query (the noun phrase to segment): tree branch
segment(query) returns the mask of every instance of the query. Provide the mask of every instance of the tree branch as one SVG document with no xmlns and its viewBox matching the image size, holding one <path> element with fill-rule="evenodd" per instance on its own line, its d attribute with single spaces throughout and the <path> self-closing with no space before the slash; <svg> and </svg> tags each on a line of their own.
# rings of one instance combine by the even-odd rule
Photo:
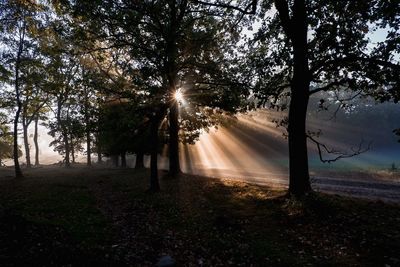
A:
<svg viewBox="0 0 400 267">
<path fill-rule="evenodd" d="M 327 91 L 333 88 L 334 87 L 342 85 L 344 85 L 347 81 L 348 83 L 349 79 L 345 78 L 341 80 L 337 80 L 330 83 L 324 86 L 317 88 L 314 89 L 309 91 L 309 95 L 311 95 L 321 91 Z"/>
<path fill-rule="evenodd" d="M 320 142 L 313 137 L 309 134 L 307 134 L 307 138 L 316 144 L 320 161 L 324 163 L 331 163 L 336 161 L 340 159 L 353 157 L 361 154 L 366 152 L 366 151 L 370 150 L 372 142 L 373 141 L 369 142 L 368 146 L 365 148 L 363 148 L 364 140 L 361 140 L 361 141 L 357 147 L 352 147 L 351 149 L 352 153 L 347 153 L 335 150 L 332 148 L 327 147 L 326 145 Z M 323 156 L 323 152 L 330 154 L 337 155 L 335 158 L 329 159 L 324 159 Z"/>
<path fill-rule="evenodd" d="M 244 14 L 255 14 L 257 5 L 257 0 L 252 0 L 244 9 L 237 6 L 235 6 L 228 4 L 218 2 L 216 3 L 210 3 L 202 1 L 196 1 L 195 3 L 203 5 L 211 6 L 215 7 L 219 7 L 223 8 L 232 9 L 240 12 Z M 250 9 L 251 7 L 251 11 Z"/>
<path fill-rule="evenodd" d="M 400 71 L 400 64 L 396 64 L 389 61 L 382 60 L 378 58 L 376 58 L 370 57 L 372 58 L 358 56 L 354 55 L 349 55 L 344 57 L 343 57 L 325 61 L 319 65 L 312 67 L 310 70 L 311 73 L 319 73 L 327 66 L 339 66 L 342 64 L 353 63 L 356 61 L 378 65 L 390 68 L 397 71 Z"/>
<path fill-rule="evenodd" d="M 284 31 L 288 37 L 288 38 L 292 40 L 293 35 L 292 32 L 293 34 L 291 23 L 292 25 L 292 19 L 290 18 L 289 11 L 288 1 L 286 0 L 275 0 L 275 6 L 278 11 L 280 20 L 281 20 L 282 26 Z"/>
</svg>

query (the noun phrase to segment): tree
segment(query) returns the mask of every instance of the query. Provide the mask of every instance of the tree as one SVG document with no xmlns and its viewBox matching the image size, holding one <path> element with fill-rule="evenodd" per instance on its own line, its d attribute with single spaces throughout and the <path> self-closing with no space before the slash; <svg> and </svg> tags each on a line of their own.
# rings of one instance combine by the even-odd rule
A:
<svg viewBox="0 0 400 267">
<path fill-rule="evenodd" d="M 383 8 L 378 8 L 386 1 L 336 1 L 276 0 L 262 2 L 262 9 L 260 14 L 263 20 L 263 25 L 251 44 L 252 54 L 250 58 L 250 64 L 253 68 L 253 74 L 258 78 L 254 85 L 254 90 L 259 99 L 268 100 L 272 99 L 275 104 L 284 96 L 290 96 L 288 120 L 289 164 L 290 177 L 289 182 L 289 193 L 298 196 L 303 195 L 311 190 L 308 165 L 307 144 L 307 138 L 311 137 L 306 128 L 306 119 L 309 96 L 321 91 L 350 89 L 355 91 L 372 92 L 392 90 L 397 91 L 400 74 L 399 69 L 399 63 L 393 55 L 396 50 L 394 39 L 388 36 L 386 41 L 371 50 L 370 46 L 372 42 L 368 36 L 368 32 L 385 26 L 388 22 L 381 23 L 382 16 L 392 23 L 394 19 L 398 19 L 397 15 L 386 15 Z M 398 39 L 398 25 L 391 24 L 396 33 Z M 394 8 L 396 1 L 389 1 Z M 275 7 L 276 12 L 268 12 Z"/>
<path fill-rule="evenodd" d="M 60 16 L 55 20 L 51 22 L 42 36 L 40 45 L 43 54 L 48 59 L 45 67 L 47 71 L 47 75 L 45 83 L 46 91 L 49 95 L 51 100 L 48 106 L 53 112 L 55 121 L 47 124 L 50 128 L 50 135 L 56 138 L 54 145 L 56 145 L 55 149 L 63 154 L 66 167 L 70 167 L 71 159 L 71 148 L 73 148 L 71 141 L 72 133 L 73 129 L 71 127 L 75 125 L 74 119 L 77 115 L 76 107 L 77 105 L 77 100 L 74 92 L 77 88 L 79 68 L 79 58 L 73 54 L 73 43 L 71 43 L 71 36 L 70 29 L 63 19 L 64 17 Z"/>
<path fill-rule="evenodd" d="M 92 106 L 94 102 L 95 103 L 94 99 L 95 93 L 94 89 L 90 85 L 90 73 L 88 73 L 83 66 L 81 75 L 83 83 L 82 88 L 81 94 L 82 92 L 82 100 L 80 104 L 81 108 L 81 113 L 84 118 L 84 123 L 86 142 L 87 165 L 91 167 L 91 154 L 92 152 L 91 147 L 91 143 L 92 137 L 91 136 L 94 125 L 93 118 L 94 120 L 96 109 Z"/>
<path fill-rule="evenodd" d="M 9 159 L 13 158 L 13 135 L 10 131 L 9 127 L 4 123 L 6 117 L 5 115 L 1 113 L 0 116 L 1 120 L 0 127 L 0 167 L 2 164 L 2 160 L 5 159 Z M 19 153 L 21 154 L 21 152 L 19 149 Z"/>
<path fill-rule="evenodd" d="M 129 1 L 103 1 L 99 3 L 80 1 L 71 4 L 75 13 L 84 18 L 89 25 L 84 27 L 100 46 L 94 50 L 124 50 L 125 54 L 118 64 L 130 70 L 127 74 L 134 90 L 141 95 L 142 110 L 148 110 L 147 116 L 152 123 L 162 122 L 163 116 L 168 115 L 169 125 L 169 145 L 170 175 L 174 176 L 180 172 L 178 147 L 179 137 L 179 112 L 178 103 L 174 97 L 177 90 L 190 91 L 184 94 L 188 97 L 197 98 L 197 104 L 202 105 L 223 106 L 233 110 L 242 103 L 239 96 L 244 95 L 245 91 L 239 89 L 235 70 L 231 65 L 231 59 L 227 55 L 234 55 L 232 44 L 238 36 L 227 18 L 230 12 L 223 12 L 215 8 L 203 5 L 196 2 L 168 0 L 164 1 L 133 3 Z M 151 136 L 155 137 L 159 135 L 152 132 Z M 206 99 L 213 101 L 201 102 Z M 184 87 L 191 84 L 191 88 Z M 153 126 L 153 130 L 160 127 Z M 209 97 L 201 97 L 202 94 Z"/>
<path fill-rule="evenodd" d="M 47 103 L 48 99 L 47 93 L 43 91 L 41 83 L 42 84 L 43 72 L 37 71 L 41 69 L 41 65 L 36 58 L 30 64 L 26 64 L 28 69 L 24 78 L 24 82 L 25 86 L 23 94 L 22 107 L 21 119 L 23 131 L 23 136 L 25 152 L 26 162 L 27 167 L 30 168 L 31 166 L 30 151 L 30 147 L 28 139 L 28 129 L 31 123 L 35 121 L 35 131 L 34 140 L 36 149 L 35 160 L 35 165 L 38 165 L 39 158 L 38 160 L 37 129 L 38 119 L 43 113 L 48 110 L 44 107 Z"/>
<path fill-rule="evenodd" d="M 39 148 L 38 139 L 39 135 L 38 132 L 39 120 L 47 120 L 47 118 L 44 114 L 40 114 L 43 112 L 37 113 L 34 119 L 34 130 L 33 139 L 35 147 L 35 161 L 34 165 L 37 166 L 41 165 L 40 164 L 39 157 Z M 47 113 L 47 109 L 45 109 L 44 108 L 43 113 Z"/>
<path fill-rule="evenodd" d="M 376 12 L 375 16 L 379 26 L 382 28 L 387 29 L 387 33 L 386 40 L 379 42 L 376 46 L 374 52 L 376 56 L 384 59 L 395 58 L 400 54 L 400 33 L 399 29 L 400 21 L 400 8 L 396 1 L 379 1 L 375 6 Z M 398 76 L 399 68 L 397 64 L 397 71 L 393 72 L 391 79 L 398 80 L 385 88 L 376 92 L 372 91 L 371 94 L 375 99 L 381 102 L 388 101 L 392 101 L 396 103 L 400 102 L 400 91 L 398 86 L 400 77 Z M 392 130 L 395 135 L 400 136 L 400 128 Z"/>
<path fill-rule="evenodd" d="M 126 99 L 119 99 L 115 98 L 105 103 L 101 108 L 100 116 L 98 121 L 99 141 L 104 153 L 112 157 L 117 162 L 118 157 L 121 156 L 121 167 L 126 167 L 126 162 L 125 155 L 128 153 L 136 153 L 136 164 L 135 168 L 139 169 L 144 167 L 143 156 L 151 153 L 151 149 L 150 128 L 151 122 L 149 117 L 133 103 Z M 161 149 L 161 143 L 157 148 L 157 154 Z M 162 134 L 157 130 L 158 135 Z"/>
<path fill-rule="evenodd" d="M 102 108 L 99 119 L 99 141 L 103 149 L 103 153 L 110 156 L 116 160 L 121 155 L 121 167 L 126 167 L 126 161 L 124 160 L 126 153 L 130 150 L 135 129 L 136 124 L 134 120 L 136 116 L 134 111 L 128 102 L 116 99 L 104 105 Z M 119 165 L 115 163 L 116 167 Z M 114 162 L 118 163 L 118 161 Z"/>
<path fill-rule="evenodd" d="M 23 76 L 26 65 L 29 64 L 34 48 L 35 41 L 32 37 L 32 34 L 35 30 L 39 22 L 38 16 L 39 12 L 43 11 L 43 6 L 35 1 L 28 2 L 20 1 L 5 1 L 0 7 L 0 19 L 3 23 L 2 28 L 3 32 L 0 46 L 1 45 L 6 64 L 1 67 L 8 68 L 8 73 L 13 77 L 9 80 L 13 82 L 16 109 L 13 124 L 13 146 L 15 174 L 17 178 L 23 177 L 19 162 L 18 143 L 18 125 L 20 118 L 23 104 L 22 101 L 24 86 Z"/>
</svg>

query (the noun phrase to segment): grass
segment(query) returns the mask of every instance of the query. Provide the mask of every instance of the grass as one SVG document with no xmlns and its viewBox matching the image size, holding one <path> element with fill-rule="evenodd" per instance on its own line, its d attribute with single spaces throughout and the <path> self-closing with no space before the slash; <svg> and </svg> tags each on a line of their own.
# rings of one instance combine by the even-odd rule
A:
<svg viewBox="0 0 400 267">
<path fill-rule="evenodd" d="M 162 255 L 171 255 L 180 266 L 367 266 L 400 265 L 398 254 L 400 250 L 400 206 L 315 193 L 300 201 L 285 197 L 283 191 L 236 181 L 213 179 L 187 175 L 183 175 L 176 179 L 161 178 L 162 192 L 153 194 L 147 193 L 148 171 L 76 168 L 68 171 L 62 169 L 32 170 L 24 180 L 0 179 L 0 265 L 5 266 L 38 265 L 42 266 L 55 265 L 106 265 L 153 266 Z"/>
<path fill-rule="evenodd" d="M 23 180 L 2 181 L 0 192 L 0 223 L 1 227 L 0 234 L 3 248 L 0 252 L 0 262 L 5 265 L 15 266 L 26 265 L 60 265 L 102 262 L 106 261 L 91 256 L 95 254 L 101 254 L 110 238 L 110 226 L 106 219 L 96 207 L 96 203 L 84 182 L 74 177 L 70 179 L 63 177 L 30 177 Z"/>
</svg>

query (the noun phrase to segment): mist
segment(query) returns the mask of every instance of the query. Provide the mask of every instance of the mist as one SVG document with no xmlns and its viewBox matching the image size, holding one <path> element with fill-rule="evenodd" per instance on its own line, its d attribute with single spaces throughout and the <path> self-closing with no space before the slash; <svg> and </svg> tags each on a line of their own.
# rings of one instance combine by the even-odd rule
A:
<svg viewBox="0 0 400 267">
<path fill-rule="evenodd" d="M 288 149 L 287 140 L 284 135 L 285 131 L 282 127 L 278 127 L 274 120 L 283 118 L 286 113 L 262 109 L 238 115 L 236 122 L 231 125 L 219 126 L 204 132 L 194 145 L 180 144 L 180 156 L 183 171 L 188 173 L 214 176 L 259 178 L 269 176 L 285 180 L 288 172 Z M 316 145 L 308 141 L 310 169 L 311 173 L 325 170 L 340 171 L 372 171 L 389 169 L 393 166 L 400 166 L 400 144 L 392 131 L 400 126 L 396 122 L 400 114 L 400 106 L 393 103 L 376 104 L 372 103 L 364 103 L 351 111 L 345 111 L 341 110 L 333 116 L 332 108 L 327 111 L 322 111 L 317 108 L 317 102 L 315 98 L 310 104 L 310 110 L 308 116 L 308 131 L 322 131 L 318 139 L 329 148 L 337 151 L 350 153 L 352 148 L 357 148 L 362 141 L 362 147 L 367 150 L 359 155 L 341 159 L 331 163 L 324 163 L 320 160 Z M 63 158 L 49 146 L 53 138 L 47 134 L 47 129 L 40 125 L 39 130 L 40 164 L 58 164 Z M 160 169 L 168 169 L 167 147 L 165 147 L 159 158 Z M 136 156 L 128 155 L 128 166 L 133 168 Z M 86 156 L 82 153 L 78 153 L 77 162 L 86 162 Z M 322 158 L 327 159 L 334 158 L 334 155 L 324 153 Z M 149 159 L 147 158 L 144 163 L 149 167 Z M 8 160 L 5 165 L 12 165 L 12 161 Z M 30 129 L 30 139 L 33 135 L 33 129 Z M 31 148 L 33 153 L 33 141 L 30 140 Z M 24 154 L 20 162 L 25 162 Z"/>
</svg>

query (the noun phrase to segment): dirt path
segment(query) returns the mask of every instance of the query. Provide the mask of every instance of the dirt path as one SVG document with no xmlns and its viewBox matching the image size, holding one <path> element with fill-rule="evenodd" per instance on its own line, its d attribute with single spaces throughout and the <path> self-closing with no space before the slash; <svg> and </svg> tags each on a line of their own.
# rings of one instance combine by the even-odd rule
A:
<svg viewBox="0 0 400 267">
<path fill-rule="evenodd" d="M 392 203 L 400 203 L 400 174 L 384 175 L 377 173 L 356 172 L 342 173 L 322 173 L 324 172 L 311 175 L 311 180 L 313 188 L 317 191 L 328 193 L 373 200 L 379 200 Z M 219 178 L 223 177 L 231 179 L 262 185 L 287 188 L 288 184 L 288 178 L 286 173 L 274 173 L 252 172 L 240 172 L 233 170 L 209 169 L 198 171 L 194 174 L 215 178 Z"/>
</svg>

